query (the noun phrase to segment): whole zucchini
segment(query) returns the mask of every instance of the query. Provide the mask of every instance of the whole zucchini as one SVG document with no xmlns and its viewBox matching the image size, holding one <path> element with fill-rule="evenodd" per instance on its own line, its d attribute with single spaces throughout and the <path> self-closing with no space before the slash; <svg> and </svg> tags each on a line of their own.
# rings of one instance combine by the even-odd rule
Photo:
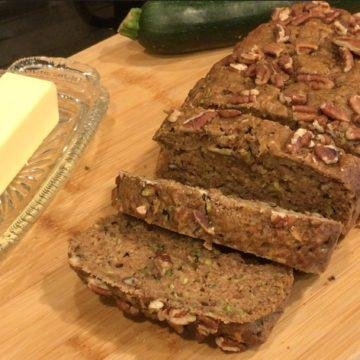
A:
<svg viewBox="0 0 360 360">
<path fill-rule="evenodd" d="M 294 1 L 222 1 L 218 0 L 210 1 L 205 0 L 199 1 L 174 0 L 160 1 L 153 0 L 145 3 L 142 8 L 133 8 L 121 24 L 119 28 L 119 33 L 137 40 L 149 51 L 162 54 L 174 54 L 228 46 L 237 42 L 241 36 L 247 33 L 261 23 L 268 21 L 272 10 L 276 7 L 290 6 Z M 353 12 L 359 11 L 359 0 L 339 0 L 331 1 L 332 5 L 341 7 Z"/>
</svg>

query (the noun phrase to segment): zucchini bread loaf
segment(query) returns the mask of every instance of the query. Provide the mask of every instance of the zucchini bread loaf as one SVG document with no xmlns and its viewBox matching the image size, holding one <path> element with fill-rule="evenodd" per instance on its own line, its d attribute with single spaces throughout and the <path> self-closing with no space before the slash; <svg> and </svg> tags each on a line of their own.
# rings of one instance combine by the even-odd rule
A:
<svg viewBox="0 0 360 360">
<path fill-rule="evenodd" d="M 113 204 L 116 209 L 124 213 L 144 220 L 150 224 L 154 224 L 173 231 L 196 238 L 205 240 L 205 246 L 210 249 L 213 242 L 222 245 L 282 263 L 303 271 L 317 273 L 324 270 L 340 235 L 342 227 L 340 223 L 325 218 L 316 214 L 303 214 L 277 207 L 271 206 L 265 203 L 224 196 L 217 190 L 206 190 L 199 188 L 187 186 L 174 181 L 161 179 L 151 180 L 121 172 L 117 179 L 117 185 L 113 192 Z"/>
<path fill-rule="evenodd" d="M 122 215 L 105 219 L 97 226 L 72 239 L 69 248 L 69 262 L 71 266 L 92 291 L 102 296 L 113 298 L 122 311 L 132 316 L 144 315 L 154 320 L 165 321 L 179 333 L 193 331 L 201 339 L 213 340 L 223 351 L 240 351 L 249 346 L 258 344 L 264 341 L 278 318 L 291 291 L 293 280 L 292 270 L 284 266 L 260 262 L 232 253 L 224 254 L 217 250 L 210 251 L 205 249 L 200 242 L 147 224 L 136 219 Z"/>
<path fill-rule="evenodd" d="M 343 223 L 345 233 L 358 219 L 360 207 L 360 164 L 358 156 L 360 145 L 360 130 L 357 126 L 360 114 L 359 91 L 360 70 L 359 53 L 360 20 L 358 14 L 352 15 L 341 9 L 332 9 L 326 2 L 307 2 L 290 7 L 276 9 L 270 22 L 257 28 L 236 46 L 233 53 L 215 65 L 204 79 L 200 80 L 190 93 L 182 108 L 171 113 L 165 120 L 154 138 L 163 147 L 156 175 L 196 186 L 220 188 L 225 194 L 235 194 L 247 199 L 255 199 L 272 202 L 291 210 L 316 212 Z"/>
<path fill-rule="evenodd" d="M 275 122 L 259 118 L 249 114 L 240 114 L 235 110 L 207 110 L 184 108 L 175 121 L 170 116 L 155 135 L 155 139 L 164 147 L 159 158 L 157 173 L 158 177 L 173 179 L 186 184 L 208 188 L 219 188 L 226 194 L 234 194 L 246 199 L 258 199 L 262 201 L 273 202 L 284 208 L 293 209 L 300 212 L 304 211 L 315 212 L 343 223 L 346 231 L 356 222 L 359 214 L 360 176 L 360 158 L 337 150 L 330 145 L 322 144 L 322 138 L 313 134 L 310 130 L 300 129 L 293 131 L 288 127 Z"/>
</svg>

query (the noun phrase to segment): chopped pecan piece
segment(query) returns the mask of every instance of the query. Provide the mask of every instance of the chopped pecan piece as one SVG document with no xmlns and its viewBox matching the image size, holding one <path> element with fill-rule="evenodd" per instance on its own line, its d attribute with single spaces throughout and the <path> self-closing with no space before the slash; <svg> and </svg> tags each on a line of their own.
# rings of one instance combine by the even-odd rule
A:
<svg viewBox="0 0 360 360">
<path fill-rule="evenodd" d="M 249 67 L 245 64 L 239 63 L 231 63 L 229 66 L 234 69 L 238 70 L 239 71 L 244 71 Z"/>
<path fill-rule="evenodd" d="M 229 99 L 229 103 L 234 104 L 246 104 L 254 102 L 256 100 L 256 96 L 248 95 L 234 95 Z"/>
<path fill-rule="evenodd" d="M 320 107 L 321 111 L 326 115 L 331 118 L 335 120 L 343 121 L 348 122 L 350 121 L 350 118 L 348 114 L 344 111 L 335 106 L 332 102 L 324 102 Z"/>
<path fill-rule="evenodd" d="M 126 314 L 133 315 L 131 316 L 136 316 L 140 314 L 140 313 L 139 309 L 136 308 L 126 301 L 119 299 L 117 299 L 116 302 L 118 308 Z"/>
<path fill-rule="evenodd" d="M 245 76 L 251 77 L 255 77 L 256 75 L 256 64 L 251 64 L 245 72 Z"/>
<path fill-rule="evenodd" d="M 167 253 L 157 252 L 154 258 L 154 264 L 158 273 L 158 275 L 163 276 L 167 274 L 172 268 L 172 263 L 171 258 Z"/>
<path fill-rule="evenodd" d="M 216 116 L 216 112 L 213 110 L 208 110 L 210 111 L 203 112 L 192 117 L 188 119 L 183 122 L 183 126 L 188 128 L 192 128 L 195 130 L 199 130 L 201 129 Z"/>
<path fill-rule="evenodd" d="M 174 325 L 180 325 L 182 326 L 187 325 L 196 321 L 196 316 L 194 315 L 189 314 L 187 311 L 179 309 L 170 309 L 168 317 L 168 322 Z"/>
<path fill-rule="evenodd" d="M 281 55 L 278 60 L 278 64 L 282 70 L 289 74 L 292 74 L 293 72 L 293 59 L 287 54 L 283 54 L 285 55 Z"/>
<path fill-rule="evenodd" d="M 337 163 L 339 160 L 339 152 L 337 148 L 335 146 L 331 145 L 323 145 L 317 144 L 314 149 L 316 156 L 326 164 L 328 165 Z"/>
<path fill-rule="evenodd" d="M 309 130 L 303 128 L 299 128 L 299 129 L 295 131 L 288 145 L 287 144 L 287 149 L 292 153 L 297 153 L 301 148 L 306 147 L 311 147 L 311 143 L 313 138 L 314 138 L 314 134 Z"/>
<path fill-rule="evenodd" d="M 347 35 L 348 30 L 346 26 L 339 21 L 337 19 L 334 23 L 335 31 L 340 35 Z"/>
<path fill-rule="evenodd" d="M 346 138 L 346 139 L 351 140 L 360 140 L 360 128 L 358 127 L 350 126 L 347 130 L 345 134 Z"/>
<path fill-rule="evenodd" d="M 182 113 L 178 109 L 174 109 L 171 113 L 167 118 L 168 121 L 173 123 L 176 122 L 178 118 L 179 118 Z"/>
<path fill-rule="evenodd" d="M 352 95 L 349 99 L 349 104 L 352 109 L 355 113 L 360 115 L 360 95 Z"/>
<path fill-rule="evenodd" d="M 341 12 L 339 9 L 328 9 L 330 10 L 325 13 L 326 16 L 325 16 L 322 21 L 327 24 L 333 23 L 335 19 L 340 16 Z"/>
<path fill-rule="evenodd" d="M 232 109 L 224 109 L 222 110 L 218 110 L 218 113 L 221 118 L 231 118 L 236 117 L 241 115 L 241 111 L 240 110 Z"/>
<path fill-rule="evenodd" d="M 316 44 L 312 44 L 307 42 L 298 42 L 295 47 L 297 54 L 308 54 L 318 49 L 318 47 Z"/>
<path fill-rule="evenodd" d="M 210 226 L 208 216 L 202 212 L 203 211 L 195 210 L 194 210 L 193 213 L 194 217 L 196 221 L 201 227 L 204 231 L 210 235 L 215 235 L 215 231 L 214 227 Z"/>
<path fill-rule="evenodd" d="M 112 294 L 112 293 L 108 286 L 103 282 L 95 278 L 89 278 L 87 285 L 89 289 L 93 291 L 95 293 L 102 296 L 111 296 Z"/>
<path fill-rule="evenodd" d="M 251 64 L 255 63 L 263 58 L 264 56 L 263 52 L 261 51 L 257 45 L 254 45 L 248 52 L 244 52 L 240 54 L 241 62 L 247 64 Z"/>
<path fill-rule="evenodd" d="M 161 301 L 157 299 L 152 301 L 151 301 L 148 306 L 148 309 L 151 310 L 155 310 L 157 311 L 163 308 L 164 307 L 164 303 Z"/>
<path fill-rule="evenodd" d="M 317 116 L 317 110 L 315 107 L 306 105 L 293 105 L 292 108 L 293 112 L 293 116 L 296 121 L 313 121 Z"/>
<path fill-rule="evenodd" d="M 311 113 L 297 112 L 293 112 L 293 116 L 294 120 L 298 121 L 311 122 L 315 120 L 317 116 L 316 117 L 316 113 Z"/>
<path fill-rule="evenodd" d="M 275 57 L 279 57 L 282 52 L 284 51 L 284 47 L 281 45 L 277 43 L 269 43 L 263 47 L 263 52 L 266 54 L 271 55 Z"/>
<path fill-rule="evenodd" d="M 233 352 L 240 352 L 243 348 L 243 346 L 238 342 L 229 338 L 223 337 L 217 337 L 216 336 L 215 341 L 218 347 L 224 351 Z"/>
<path fill-rule="evenodd" d="M 307 103 L 308 99 L 306 94 L 292 94 L 291 96 L 292 104 L 297 105 L 305 105 Z"/>
<path fill-rule="evenodd" d="M 317 113 L 317 108 L 313 106 L 307 105 L 294 105 L 293 104 L 292 109 L 294 112 L 311 113 Z"/>
<path fill-rule="evenodd" d="M 244 95 L 252 95 L 256 96 L 260 94 L 260 91 L 258 89 L 254 88 L 255 89 L 248 89 L 241 91 L 241 94 Z"/>
<path fill-rule="evenodd" d="M 280 24 L 276 24 L 275 30 L 276 40 L 277 43 L 284 43 L 289 41 L 290 37 L 288 33 L 288 31 L 284 26 Z"/>
<path fill-rule="evenodd" d="M 256 67 L 256 76 L 255 83 L 258 85 L 262 85 L 267 84 L 270 79 L 271 75 L 271 71 L 268 65 L 263 63 L 258 63 Z"/>
<path fill-rule="evenodd" d="M 348 48 L 350 51 L 358 55 L 360 55 L 360 38 L 345 36 L 341 36 L 343 37 L 339 37 L 335 38 L 332 40 L 336 45 Z"/>
<path fill-rule="evenodd" d="M 353 68 L 354 64 L 354 60 L 353 56 L 351 52 L 348 48 L 344 47 L 339 47 L 339 51 L 341 58 L 343 62 L 343 68 L 344 72 L 348 72 Z"/>
<path fill-rule="evenodd" d="M 297 26 L 302 24 L 308 20 L 312 17 L 311 13 L 307 12 L 308 13 L 303 13 L 296 16 L 292 19 L 291 24 Z"/>
<path fill-rule="evenodd" d="M 316 141 L 323 145 L 329 145 L 334 143 L 332 139 L 329 135 L 323 134 L 317 134 L 315 138 Z"/>
<path fill-rule="evenodd" d="M 284 73 L 275 73 L 273 74 L 272 74 L 270 79 L 273 84 L 278 88 L 282 88 L 287 80 L 289 80 L 289 75 L 288 75 Z"/>
<path fill-rule="evenodd" d="M 146 215 L 147 211 L 147 209 L 146 205 L 140 205 L 142 206 L 138 206 L 136 209 L 136 211 L 139 215 L 143 216 Z"/>
<path fill-rule="evenodd" d="M 326 126 L 327 126 L 328 118 L 325 116 L 317 116 L 314 121 L 313 124 L 314 129 L 321 133 L 325 132 Z"/>
<path fill-rule="evenodd" d="M 198 318 L 197 332 L 205 336 L 212 334 L 216 334 L 218 330 L 219 324 L 219 322 L 207 316 L 203 316 L 201 314 Z"/>
<path fill-rule="evenodd" d="M 297 76 L 297 80 L 300 81 L 308 83 L 311 88 L 315 90 L 324 89 L 332 89 L 335 85 L 333 81 L 327 77 L 323 75 L 317 74 L 300 74 Z"/>
</svg>

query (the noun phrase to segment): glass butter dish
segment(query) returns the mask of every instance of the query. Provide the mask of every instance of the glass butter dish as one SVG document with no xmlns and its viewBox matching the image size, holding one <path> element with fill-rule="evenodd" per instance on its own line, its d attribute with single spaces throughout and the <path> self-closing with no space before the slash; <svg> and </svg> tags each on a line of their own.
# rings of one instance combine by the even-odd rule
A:
<svg viewBox="0 0 360 360">
<path fill-rule="evenodd" d="M 96 70 L 86 65 L 62 58 L 32 57 L 18 60 L 9 67 L 7 71 L 45 79 L 54 82 L 57 87 L 60 119 L 58 124 L 36 151 L 6 189 L 0 196 L 0 252 L 20 238 L 29 226 L 34 222 L 68 176 L 76 161 L 82 153 L 107 110 L 109 99 L 107 91 L 100 85 L 100 77 Z"/>
</svg>

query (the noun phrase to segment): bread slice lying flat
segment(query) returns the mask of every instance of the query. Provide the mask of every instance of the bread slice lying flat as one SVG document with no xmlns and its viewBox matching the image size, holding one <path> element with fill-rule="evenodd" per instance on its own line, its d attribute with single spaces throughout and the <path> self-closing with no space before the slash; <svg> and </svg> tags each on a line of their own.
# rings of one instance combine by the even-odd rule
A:
<svg viewBox="0 0 360 360">
<path fill-rule="evenodd" d="M 69 249 L 69 261 L 70 265 L 91 290 L 100 295 L 113 298 L 121 310 L 132 316 L 143 316 L 160 321 L 165 321 L 179 333 L 191 331 L 199 338 L 214 341 L 224 351 L 241 351 L 249 346 L 261 343 L 265 340 L 281 313 L 292 287 L 293 281 L 292 270 L 287 267 L 243 257 L 238 253 L 223 253 L 216 249 L 210 251 L 204 248 L 200 242 L 154 226 L 124 215 L 107 218 L 96 226 L 71 239 Z"/>
</svg>

